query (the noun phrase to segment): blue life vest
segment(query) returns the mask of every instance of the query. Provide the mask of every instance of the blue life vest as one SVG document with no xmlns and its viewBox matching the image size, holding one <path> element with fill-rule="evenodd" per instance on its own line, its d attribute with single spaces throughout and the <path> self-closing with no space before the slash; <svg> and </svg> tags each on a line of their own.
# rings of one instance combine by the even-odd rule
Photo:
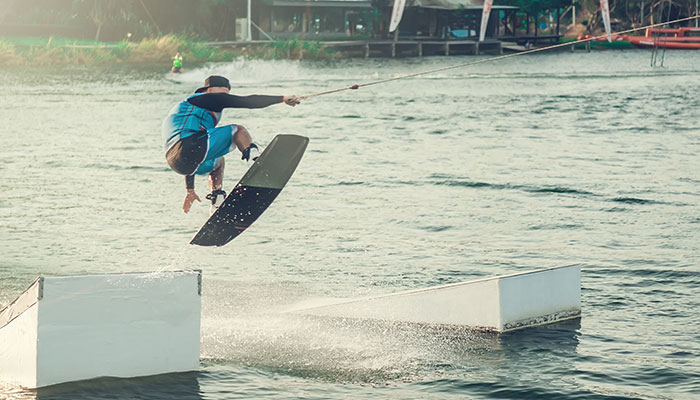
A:
<svg viewBox="0 0 700 400">
<path fill-rule="evenodd" d="M 184 100 L 177 104 L 172 108 L 162 124 L 162 132 L 165 143 L 165 150 L 167 150 L 178 141 L 203 131 L 207 131 L 214 128 L 221 118 L 221 112 L 215 112 L 196 106 L 186 101 L 194 97 L 202 95 L 206 93 L 197 93 Z"/>
</svg>

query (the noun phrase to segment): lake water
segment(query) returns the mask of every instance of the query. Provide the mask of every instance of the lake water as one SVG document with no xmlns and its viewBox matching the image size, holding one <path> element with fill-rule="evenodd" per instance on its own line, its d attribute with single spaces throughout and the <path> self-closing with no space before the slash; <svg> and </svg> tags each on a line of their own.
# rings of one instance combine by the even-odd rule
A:
<svg viewBox="0 0 700 400">
<path fill-rule="evenodd" d="M 700 399 L 700 139 L 700 52 L 667 51 L 664 68 L 651 68 L 649 51 L 600 51 L 522 56 L 310 99 L 296 108 L 278 105 L 258 110 L 225 110 L 223 123 L 241 123 L 264 146 L 279 132 L 309 136 L 309 147 L 293 178 L 269 210 L 245 233 L 223 248 L 196 248 L 187 242 L 209 214 L 204 202 L 183 215 L 184 179 L 166 167 L 159 125 L 170 108 L 214 73 L 230 77 L 234 94 L 309 94 L 469 62 L 473 56 L 324 61 L 240 61 L 202 66 L 185 65 L 186 73 L 169 80 L 167 67 L 118 67 L 0 68 L 0 136 L 0 307 L 10 303 L 36 276 L 202 268 L 204 281 L 200 372 L 134 379 L 102 379 L 29 392 L 0 386 L 0 398 L 83 399 L 380 398 L 413 399 Z M 570 264 L 582 265 L 582 319 L 498 336 L 373 322 L 311 321 L 282 314 L 278 311 L 298 302 L 374 295 Z M 228 157 L 224 187 L 230 189 L 247 167 L 236 153 Z M 206 194 L 206 179 L 197 179 L 199 196 Z"/>
</svg>

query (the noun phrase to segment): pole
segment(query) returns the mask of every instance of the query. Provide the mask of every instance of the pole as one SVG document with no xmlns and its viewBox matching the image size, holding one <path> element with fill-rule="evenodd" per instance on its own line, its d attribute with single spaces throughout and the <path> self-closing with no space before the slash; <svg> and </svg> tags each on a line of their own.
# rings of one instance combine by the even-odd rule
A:
<svg viewBox="0 0 700 400">
<path fill-rule="evenodd" d="M 698 0 L 696 0 L 696 18 L 698 15 Z M 700 26 L 698 24 L 699 22 L 697 18 L 695 21 L 695 25 L 696 27 Z"/>
<path fill-rule="evenodd" d="M 303 42 L 306 38 L 306 36 L 310 29 L 310 0 L 306 0 L 306 3 L 303 16 L 302 17 L 302 23 L 301 34 L 300 38 Z"/>
<path fill-rule="evenodd" d="M 151 14 L 149 10 L 144 3 L 143 0 L 140 0 L 140 2 L 142 6 L 146 12 L 149 18 L 156 28 L 159 34 L 161 33 L 161 31 L 158 25 L 155 20 Z"/>
<path fill-rule="evenodd" d="M 557 21 L 556 27 L 557 25 L 556 32 L 557 36 L 559 36 L 560 32 L 560 14 L 561 10 L 562 9 L 558 8 L 556 9 Z M 558 38 L 557 40 L 559 40 Z"/>
<path fill-rule="evenodd" d="M 252 27 L 251 4 L 251 0 L 248 0 L 247 3 L 247 38 L 246 40 L 250 42 L 251 40 L 252 42 Z"/>
</svg>

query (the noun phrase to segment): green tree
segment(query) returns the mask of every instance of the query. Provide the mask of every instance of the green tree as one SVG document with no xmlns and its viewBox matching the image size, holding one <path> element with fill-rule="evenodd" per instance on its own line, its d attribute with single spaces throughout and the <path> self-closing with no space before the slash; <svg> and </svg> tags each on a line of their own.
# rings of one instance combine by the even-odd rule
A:
<svg viewBox="0 0 700 400">
<path fill-rule="evenodd" d="M 93 0 L 91 8 L 88 15 L 95 25 L 96 26 L 95 41 L 99 41 L 101 31 L 106 22 L 111 20 L 118 24 L 119 15 L 124 16 L 130 13 L 132 2 L 131 0 Z"/>
</svg>

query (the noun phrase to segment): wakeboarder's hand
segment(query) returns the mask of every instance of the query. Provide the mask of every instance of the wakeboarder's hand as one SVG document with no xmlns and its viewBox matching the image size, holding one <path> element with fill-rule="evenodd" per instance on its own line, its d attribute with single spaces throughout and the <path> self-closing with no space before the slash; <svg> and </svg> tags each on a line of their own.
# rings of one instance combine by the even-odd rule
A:
<svg viewBox="0 0 700 400">
<path fill-rule="evenodd" d="M 194 201 L 197 200 L 198 202 L 202 202 L 198 196 L 195 192 L 196 191 L 192 190 L 188 189 L 187 192 L 182 208 L 184 212 L 184 213 L 188 213 Z"/>
<path fill-rule="evenodd" d="M 298 104 L 300 104 L 300 100 L 296 97 L 298 96 L 290 95 L 292 96 L 283 96 L 283 102 L 288 105 L 293 107 Z"/>
</svg>

